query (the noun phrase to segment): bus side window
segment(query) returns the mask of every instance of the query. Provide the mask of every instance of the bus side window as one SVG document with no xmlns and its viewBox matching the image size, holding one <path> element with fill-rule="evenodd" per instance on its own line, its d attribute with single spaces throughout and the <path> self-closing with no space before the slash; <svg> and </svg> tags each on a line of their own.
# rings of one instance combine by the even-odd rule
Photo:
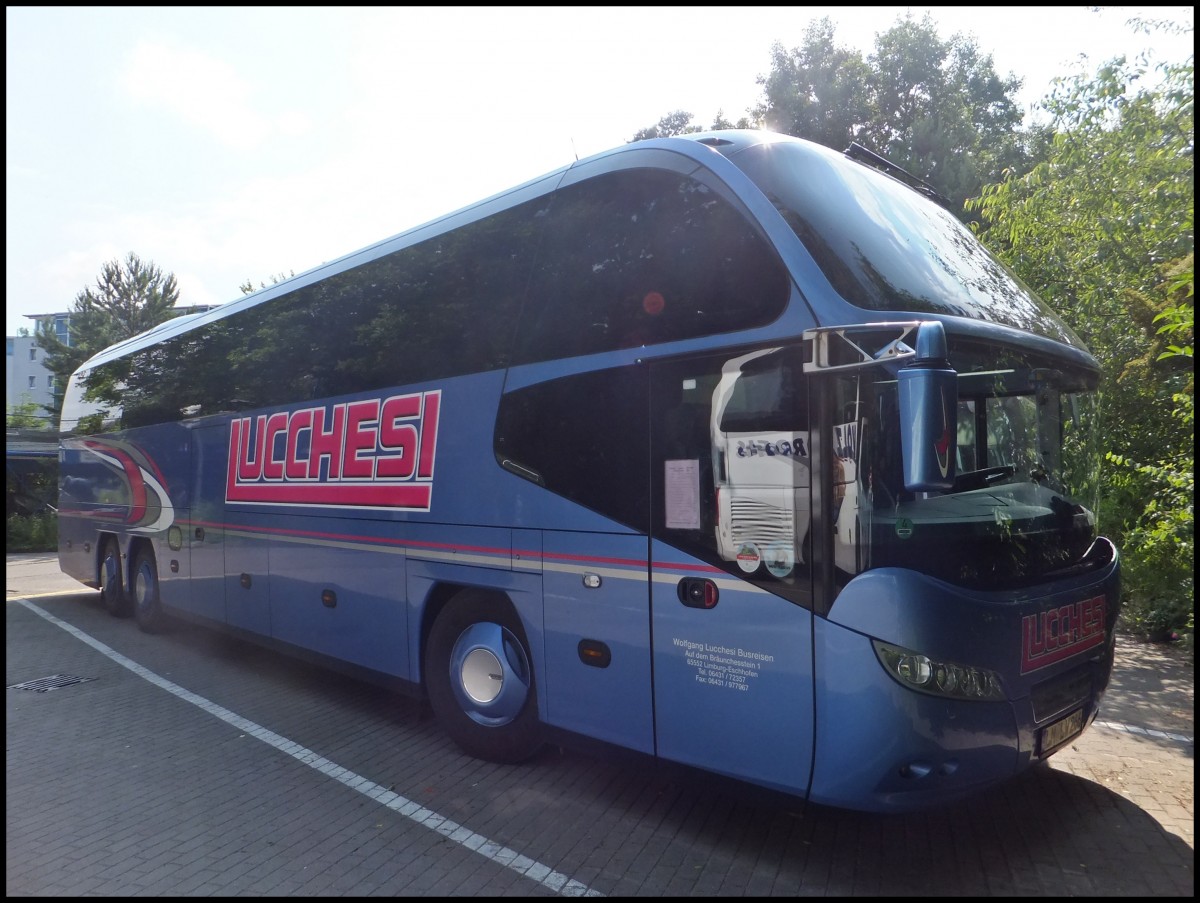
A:
<svg viewBox="0 0 1200 903">
<path fill-rule="evenodd" d="M 497 417 L 494 451 L 501 466 L 534 481 L 549 490 L 640 532 L 647 530 L 647 491 L 648 453 L 646 368 L 635 366 L 573 375 L 540 383 L 504 394 Z"/>
<path fill-rule="evenodd" d="M 740 210 L 703 182 L 670 170 L 638 168 L 605 173 L 556 191 L 522 317 L 514 361 L 519 364 L 643 346 L 766 325 L 782 313 L 789 298 L 789 281 L 780 259 Z"/>
</svg>

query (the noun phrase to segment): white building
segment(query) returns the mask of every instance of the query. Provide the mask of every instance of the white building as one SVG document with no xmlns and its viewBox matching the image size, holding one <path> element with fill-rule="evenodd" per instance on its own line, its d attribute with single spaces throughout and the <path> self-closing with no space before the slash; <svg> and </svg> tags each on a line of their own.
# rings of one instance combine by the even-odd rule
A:
<svg viewBox="0 0 1200 903">
<path fill-rule="evenodd" d="M 44 366 L 45 352 L 38 346 L 35 335 L 6 337 L 6 414 L 11 413 L 16 406 L 32 403 L 37 406 L 34 415 L 42 417 L 49 417 L 43 407 L 51 404 L 54 392 L 54 375 Z M 70 344 L 68 312 L 38 315 L 26 315 L 35 321 L 30 332 L 36 332 L 38 328 L 49 328 L 66 344 Z"/>
</svg>

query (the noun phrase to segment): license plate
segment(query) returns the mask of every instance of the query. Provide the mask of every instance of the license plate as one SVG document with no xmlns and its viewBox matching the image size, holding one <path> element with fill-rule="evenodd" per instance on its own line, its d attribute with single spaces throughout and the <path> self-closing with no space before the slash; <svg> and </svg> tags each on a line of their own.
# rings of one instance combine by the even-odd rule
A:
<svg viewBox="0 0 1200 903">
<path fill-rule="evenodd" d="M 1044 755 L 1066 742 L 1081 732 L 1083 728 L 1083 710 L 1079 709 L 1061 719 L 1046 726 L 1041 732 L 1040 755 Z"/>
</svg>

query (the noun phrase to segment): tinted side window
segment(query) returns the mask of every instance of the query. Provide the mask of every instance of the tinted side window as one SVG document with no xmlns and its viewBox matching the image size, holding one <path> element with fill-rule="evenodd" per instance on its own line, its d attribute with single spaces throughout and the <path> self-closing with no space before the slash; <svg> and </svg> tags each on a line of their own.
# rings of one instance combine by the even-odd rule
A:
<svg viewBox="0 0 1200 903">
<path fill-rule="evenodd" d="M 549 490 L 581 504 L 634 529 L 646 532 L 649 518 L 648 493 L 649 464 L 648 385 L 645 367 L 635 366 L 569 376 L 508 393 L 501 401 L 496 430 L 496 453 L 503 466 L 537 480 Z"/>
<path fill-rule="evenodd" d="M 96 369 L 89 377 L 85 399 L 123 408 L 122 428 L 227 411 L 293 403 L 506 367 L 548 197 L 540 198 L 337 274 Z"/>
<path fill-rule="evenodd" d="M 522 321 L 516 363 L 525 363 L 691 338 L 765 325 L 782 313 L 788 297 L 787 274 L 774 252 L 738 209 L 701 181 L 666 170 L 636 169 L 605 174 L 557 191 Z"/>
</svg>

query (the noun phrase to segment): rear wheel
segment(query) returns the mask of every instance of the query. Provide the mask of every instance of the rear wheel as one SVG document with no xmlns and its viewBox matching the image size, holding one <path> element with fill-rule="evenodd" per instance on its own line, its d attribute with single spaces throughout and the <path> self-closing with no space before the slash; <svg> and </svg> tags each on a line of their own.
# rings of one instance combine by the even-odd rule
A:
<svg viewBox="0 0 1200 903">
<path fill-rule="evenodd" d="M 490 761 L 514 763 L 531 757 L 542 745 L 532 667 L 524 631 L 508 599 L 476 590 L 466 590 L 449 601 L 436 620 L 428 638 L 425 662 L 425 680 L 431 706 L 438 720 L 453 740 L 469 754 Z"/>
<path fill-rule="evenodd" d="M 131 604 L 124 587 L 121 558 L 116 539 L 105 539 L 101 556 L 100 573 L 101 595 L 104 606 L 111 615 L 119 617 L 127 617 L 131 612 Z"/>
<path fill-rule="evenodd" d="M 160 589 L 155 556 L 152 550 L 143 548 L 136 555 L 132 575 L 131 593 L 133 604 L 133 613 L 140 629 L 148 633 L 157 633 L 163 629 L 166 618 L 161 606 Z"/>
</svg>

